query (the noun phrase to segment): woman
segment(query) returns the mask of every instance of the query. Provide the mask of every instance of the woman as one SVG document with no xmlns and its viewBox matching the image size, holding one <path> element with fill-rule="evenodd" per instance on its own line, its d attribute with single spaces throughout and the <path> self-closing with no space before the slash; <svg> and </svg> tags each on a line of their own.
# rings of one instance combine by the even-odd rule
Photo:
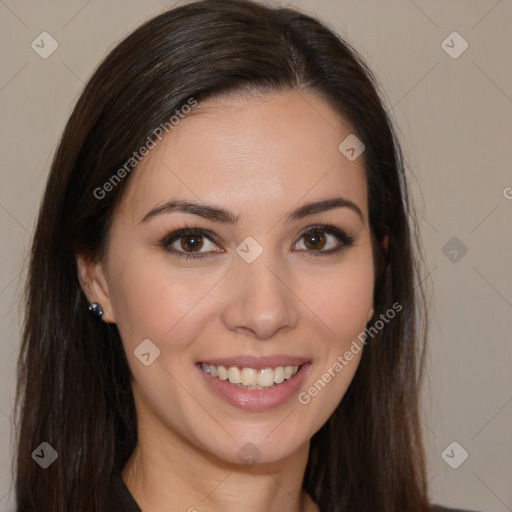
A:
<svg viewBox="0 0 512 512">
<path fill-rule="evenodd" d="M 52 166 L 35 233 L 27 291 L 27 312 L 19 368 L 19 432 L 16 489 L 18 511 L 88 511 L 233 510 L 418 512 L 432 510 L 428 498 L 417 401 L 423 351 L 415 307 L 423 292 L 415 281 L 414 236 L 407 223 L 410 211 L 399 145 L 377 93 L 374 78 L 355 51 L 316 20 L 290 9 L 272 9 L 249 1 L 207 0 L 171 10 L 145 23 L 111 51 L 89 81 L 68 122 Z"/>
</svg>

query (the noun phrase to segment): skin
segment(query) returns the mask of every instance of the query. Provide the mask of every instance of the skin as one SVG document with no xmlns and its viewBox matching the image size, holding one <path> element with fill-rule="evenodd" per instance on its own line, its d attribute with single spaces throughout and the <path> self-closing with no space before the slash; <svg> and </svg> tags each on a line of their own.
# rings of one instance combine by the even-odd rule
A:
<svg viewBox="0 0 512 512">
<path fill-rule="evenodd" d="M 196 361 L 245 354 L 306 356 L 312 363 L 301 391 L 309 389 L 363 331 L 371 316 L 374 279 L 363 156 L 349 162 L 337 147 L 353 130 L 327 103 L 307 91 L 291 91 L 247 97 L 224 97 L 199 104 L 132 172 L 127 190 L 115 212 L 106 255 L 101 261 L 89 261 L 83 254 L 77 257 L 80 281 L 89 300 L 99 302 L 104 311 L 103 321 L 117 323 L 133 376 L 132 385 L 138 420 L 138 446 L 123 472 L 123 480 L 143 511 L 239 511 L 242 504 L 247 511 L 312 511 L 319 510 L 302 488 L 310 439 L 328 419 L 344 395 L 360 362 L 361 351 L 305 406 L 294 397 L 278 407 L 262 411 L 246 411 L 230 405 L 212 391 L 197 375 Z M 220 243 L 202 238 L 204 259 L 178 259 L 157 244 L 166 235 L 185 226 L 210 230 L 219 237 Z M 240 218 L 235 225 L 227 225 L 187 213 L 168 213 L 140 222 L 147 212 L 173 198 L 207 203 L 229 210 Z M 315 257 L 305 243 L 304 230 L 319 223 L 339 228 L 355 238 L 353 245 L 337 253 Z M 287 223 L 283 217 L 300 205 L 341 196 L 351 201 L 360 208 L 362 219 L 350 208 L 339 207 Z M 134 350 L 144 339 L 151 339 L 162 353 L 150 366 L 143 365 L 134 355 Z M 249 235 L 263 247 L 263 253 L 249 265 L 234 250 Z M 251 467 L 240 462 L 237 452 L 248 442 L 255 444 L 262 458 Z M 323 251 L 340 244 L 334 236 L 321 232 L 327 237 Z M 179 239 L 171 245 L 185 253 Z"/>
</svg>

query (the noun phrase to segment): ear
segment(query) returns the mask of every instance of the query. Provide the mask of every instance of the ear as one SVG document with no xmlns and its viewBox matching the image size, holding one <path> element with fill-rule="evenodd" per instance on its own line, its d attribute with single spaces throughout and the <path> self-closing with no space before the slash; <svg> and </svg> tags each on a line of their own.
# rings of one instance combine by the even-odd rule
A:
<svg viewBox="0 0 512 512">
<path fill-rule="evenodd" d="M 389 240 L 389 236 L 387 235 L 385 235 L 382 240 L 382 245 L 384 249 L 384 250 L 387 254 L 388 250 Z"/>
<path fill-rule="evenodd" d="M 385 235 L 382 239 L 378 253 L 377 271 L 379 274 L 384 270 L 385 266 L 385 260 L 388 252 L 389 240 L 389 236 Z M 375 312 L 373 306 L 369 312 L 368 319 L 369 323 L 374 313 Z"/>
<path fill-rule="evenodd" d="M 93 261 L 84 254 L 77 254 L 76 259 L 78 276 L 81 287 L 90 303 L 96 302 L 100 305 L 103 311 L 102 320 L 108 323 L 115 323 L 115 319 L 111 302 L 108 284 L 102 263 L 98 261 Z"/>
<path fill-rule="evenodd" d="M 374 269 L 377 277 L 379 277 L 384 271 L 386 269 L 388 257 L 389 237 L 388 235 L 384 235 L 380 241 L 374 240 L 373 244 L 375 249 L 374 255 L 375 259 Z"/>
</svg>

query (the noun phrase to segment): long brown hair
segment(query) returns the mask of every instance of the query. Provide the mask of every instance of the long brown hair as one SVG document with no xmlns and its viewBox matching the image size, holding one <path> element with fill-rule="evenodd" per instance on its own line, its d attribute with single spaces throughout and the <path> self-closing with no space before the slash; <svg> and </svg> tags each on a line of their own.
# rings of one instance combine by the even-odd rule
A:
<svg viewBox="0 0 512 512">
<path fill-rule="evenodd" d="M 313 436 L 303 486 L 324 512 L 424 512 L 428 506 L 423 450 L 418 412 L 418 393 L 426 334 L 417 334 L 424 293 L 417 278 L 417 228 L 409 201 L 401 149 L 379 94 L 376 80 L 356 51 L 318 20 L 288 8 L 272 8 L 246 0 L 204 0 L 170 10 L 144 23 L 110 52 L 90 79 L 72 112 L 53 160 L 34 235 L 25 297 L 26 307 L 22 345 L 19 359 L 16 412 L 19 424 L 15 487 L 18 512 L 77 512 L 106 511 L 110 476 L 123 468 L 137 443 L 136 416 L 130 385 L 130 373 L 117 328 L 92 317 L 78 279 L 75 256 L 80 251 L 99 259 L 104 252 L 114 210 L 130 178 L 126 176 L 100 200 L 95 193 L 151 136 L 157 126 L 165 122 L 192 97 L 200 102 L 212 96 L 236 92 L 273 92 L 294 89 L 316 93 L 351 124 L 365 146 L 364 161 L 368 186 L 369 221 L 376 255 L 383 254 L 374 289 L 375 319 L 399 302 L 402 311 L 369 341 L 355 376 L 343 400 L 326 424 Z M 58 460 L 45 470 L 36 464 L 30 454 L 44 441 L 58 452 Z M 387 252 L 380 250 L 385 235 L 390 238 Z"/>
</svg>

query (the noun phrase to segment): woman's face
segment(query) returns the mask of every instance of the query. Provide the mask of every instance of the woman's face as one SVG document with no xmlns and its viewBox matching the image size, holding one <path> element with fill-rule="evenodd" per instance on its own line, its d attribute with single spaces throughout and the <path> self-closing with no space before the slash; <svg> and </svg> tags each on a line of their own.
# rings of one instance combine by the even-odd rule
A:
<svg viewBox="0 0 512 512">
<path fill-rule="evenodd" d="M 133 391 L 140 425 L 162 443 L 170 441 L 191 446 L 226 462 L 279 461 L 304 447 L 337 407 L 356 371 L 362 353 L 353 350 L 351 361 L 344 356 L 368 321 L 372 306 L 374 277 L 367 204 L 367 187 L 363 164 L 364 154 L 351 161 L 337 148 L 353 131 L 326 103 L 309 93 L 293 91 L 244 99 L 224 98 L 201 103 L 147 154 L 136 169 L 114 217 L 107 253 L 100 267 L 105 280 L 99 301 L 105 311 L 104 320 L 117 322 L 133 377 Z M 265 389 L 241 389 L 239 382 L 260 383 Z M 196 230 L 191 234 L 171 235 L 186 228 Z"/>
</svg>

